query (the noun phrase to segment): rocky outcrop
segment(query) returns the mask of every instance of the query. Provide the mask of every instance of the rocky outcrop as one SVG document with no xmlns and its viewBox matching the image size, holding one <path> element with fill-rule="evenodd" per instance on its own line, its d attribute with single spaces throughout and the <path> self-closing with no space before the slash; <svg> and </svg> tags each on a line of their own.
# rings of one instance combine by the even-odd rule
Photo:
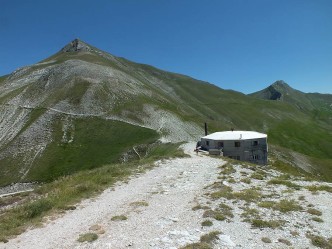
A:
<svg viewBox="0 0 332 249">
<path fill-rule="evenodd" d="M 82 41 L 78 39 L 76 39 L 74 40 L 63 48 L 61 51 L 64 52 L 73 52 L 86 51 L 90 51 L 92 50 L 90 46 Z"/>
</svg>

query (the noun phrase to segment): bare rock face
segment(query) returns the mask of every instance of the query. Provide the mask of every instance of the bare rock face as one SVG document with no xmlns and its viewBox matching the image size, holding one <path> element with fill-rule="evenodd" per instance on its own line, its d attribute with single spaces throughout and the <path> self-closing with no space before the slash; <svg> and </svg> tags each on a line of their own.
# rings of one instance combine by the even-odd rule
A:
<svg viewBox="0 0 332 249">
<path fill-rule="evenodd" d="M 89 46 L 85 43 L 78 39 L 75 39 L 70 43 L 65 46 L 61 51 L 64 52 L 73 52 L 86 51 L 90 51 L 92 50 L 90 46 Z"/>
</svg>

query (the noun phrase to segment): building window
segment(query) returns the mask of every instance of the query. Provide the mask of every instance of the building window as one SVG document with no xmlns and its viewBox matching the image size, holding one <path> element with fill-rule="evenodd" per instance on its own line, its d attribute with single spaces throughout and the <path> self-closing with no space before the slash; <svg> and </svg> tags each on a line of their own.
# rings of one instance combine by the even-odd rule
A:
<svg viewBox="0 0 332 249">
<path fill-rule="evenodd" d="M 209 146 L 209 141 L 206 141 L 206 145 Z"/>
<path fill-rule="evenodd" d="M 258 155 L 253 155 L 252 158 L 254 160 L 259 160 L 260 158 L 260 156 Z"/>
<path fill-rule="evenodd" d="M 252 144 L 254 146 L 258 146 L 258 141 L 253 141 Z"/>
<path fill-rule="evenodd" d="M 223 148 L 224 146 L 223 142 L 218 142 L 218 148 Z"/>
<path fill-rule="evenodd" d="M 238 141 L 235 142 L 235 147 L 240 147 L 241 145 L 242 144 Z"/>
</svg>

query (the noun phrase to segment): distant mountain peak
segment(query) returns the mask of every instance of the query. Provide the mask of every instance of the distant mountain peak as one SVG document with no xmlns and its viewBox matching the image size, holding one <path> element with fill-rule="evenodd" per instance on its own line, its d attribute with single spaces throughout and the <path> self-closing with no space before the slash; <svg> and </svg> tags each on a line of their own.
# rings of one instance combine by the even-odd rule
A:
<svg viewBox="0 0 332 249">
<path fill-rule="evenodd" d="M 281 80 L 277 80 L 277 81 L 272 84 L 273 85 L 286 86 L 290 87 L 289 86 L 285 81 Z"/>
<path fill-rule="evenodd" d="M 282 80 L 279 80 L 275 82 L 269 87 L 273 86 L 272 87 L 279 89 L 285 89 L 283 90 L 287 89 L 291 89 L 291 88 L 286 82 Z"/>
<path fill-rule="evenodd" d="M 60 50 L 63 52 L 73 52 L 86 51 L 90 51 L 92 50 L 91 46 L 90 46 L 86 43 L 77 38 L 76 38 Z"/>
<path fill-rule="evenodd" d="M 275 100 L 283 100 L 285 96 L 292 94 L 296 90 L 289 86 L 285 81 L 281 80 L 278 80 L 272 84 L 268 87 L 258 92 L 251 94 L 253 96 L 264 99 Z"/>
</svg>

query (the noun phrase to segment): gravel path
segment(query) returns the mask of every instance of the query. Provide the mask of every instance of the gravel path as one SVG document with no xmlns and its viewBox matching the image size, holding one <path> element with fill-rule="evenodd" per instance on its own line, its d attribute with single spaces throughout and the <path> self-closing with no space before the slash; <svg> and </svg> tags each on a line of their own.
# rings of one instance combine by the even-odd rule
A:
<svg viewBox="0 0 332 249">
<path fill-rule="evenodd" d="M 134 177 L 126 184 L 120 184 L 113 189 L 108 189 L 97 198 L 83 201 L 76 210 L 69 211 L 62 217 L 47 223 L 44 227 L 30 230 L 5 244 L 0 244 L 0 248 L 22 248 L 26 249 L 45 248 L 129 248 L 177 248 L 186 244 L 198 241 L 201 235 L 207 232 L 208 228 L 201 227 L 201 213 L 191 210 L 199 201 L 204 192 L 203 187 L 216 181 L 218 176 L 218 166 L 225 164 L 223 160 L 195 154 L 193 150 L 195 143 L 183 145 L 184 151 L 192 156 L 190 157 L 159 162 L 157 167 L 141 175 Z M 99 233 L 99 238 L 90 244 L 77 242 L 79 235 L 89 232 Z M 112 217 L 124 215 L 128 220 L 113 221 Z"/>
<path fill-rule="evenodd" d="M 213 231 L 220 231 L 218 238 L 210 244 L 214 249 L 289 248 L 317 248 L 318 244 L 322 248 L 332 248 L 332 183 L 312 181 L 305 178 L 286 175 L 268 166 L 261 166 L 232 161 L 227 164 L 220 158 L 214 158 L 193 152 L 194 142 L 183 146 L 184 150 L 190 157 L 157 162 L 157 167 L 145 173 L 131 178 L 128 183 L 120 183 L 113 188 L 105 190 L 99 197 L 84 201 L 78 205 L 76 210 L 69 211 L 55 221 L 50 218 L 42 228 L 31 229 L 5 244 L 0 244 L 0 248 L 44 249 L 51 248 L 122 249 L 126 248 L 143 249 L 176 249 L 199 241 L 201 236 Z M 91 232 L 99 235 L 98 239 L 92 242 L 77 242 L 78 236 Z M 202 222 L 210 220 L 211 226 L 202 226 Z M 310 190 L 314 185 L 318 191 Z"/>
</svg>

